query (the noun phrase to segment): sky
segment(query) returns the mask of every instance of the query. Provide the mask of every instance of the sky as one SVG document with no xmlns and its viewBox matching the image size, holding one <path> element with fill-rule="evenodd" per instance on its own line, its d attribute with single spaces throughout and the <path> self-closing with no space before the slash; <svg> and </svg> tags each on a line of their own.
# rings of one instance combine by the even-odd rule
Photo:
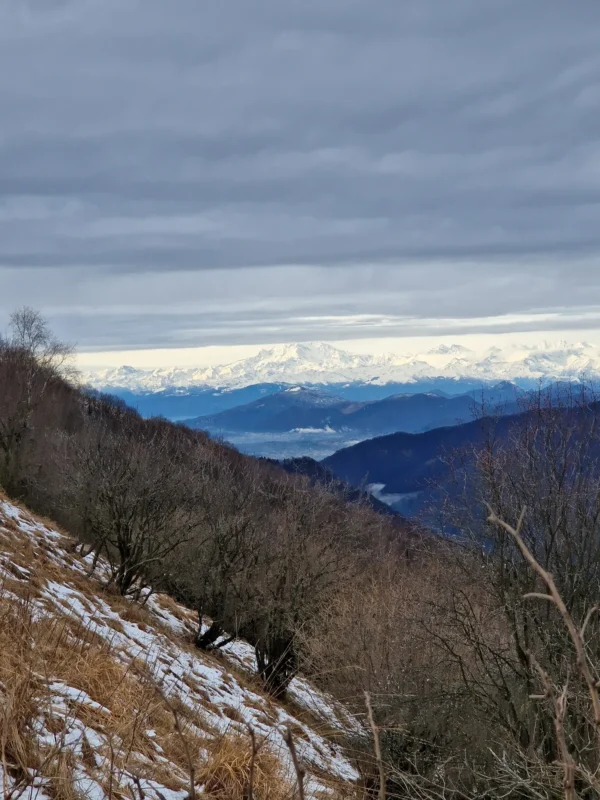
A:
<svg viewBox="0 0 600 800">
<path fill-rule="evenodd" d="M 5 329 L 10 311 L 25 304 L 41 309 L 60 336 L 76 344 L 85 363 L 160 366 L 229 361 L 272 343 L 325 340 L 359 351 L 410 350 L 416 340 L 532 340 L 551 337 L 600 342 L 600 5 L 597 0 L 384 0 L 221 0 L 217 3 L 181 0 L 21 0 L 0 4 L 0 331 Z"/>
</svg>

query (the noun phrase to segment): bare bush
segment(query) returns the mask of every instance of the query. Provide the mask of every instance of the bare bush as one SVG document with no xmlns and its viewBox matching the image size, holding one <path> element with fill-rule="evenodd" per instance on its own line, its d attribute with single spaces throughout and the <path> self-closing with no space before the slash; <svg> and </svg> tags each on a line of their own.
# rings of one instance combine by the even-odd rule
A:
<svg viewBox="0 0 600 800">
<path fill-rule="evenodd" d="M 200 625 L 196 644 L 204 649 L 223 646 L 236 636 L 242 636 L 255 647 L 258 670 L 270 692 L 282 694 L 298 669 L 297 637 L 349 572 L 352 559 L 352 536 L 340 503 L 325 491 L 309 488 L 290 478 L 270 479 L 248 461 L 228 465 L 213 459 L 209 464 L 210 479 L 205 485 L 203 502 L 206 510 L 201 539 L 196 538 L 181 552 L 182 564 L 178 572 L 183 583 L 180 589 L 188 600 L 197 606 Z M 202 626 L 206 616 L 211 621 L 207 627 Z"/>
<path fill-rule="evenodd" d="M 199 648 L 206 649 L 223 646 L 237 636 L 240 628 L 244 624 L 254 592 L 253 581 L 261 554 L 261 545 L 269 512 L 268 500 L 259 491 L 260 477 L 255 467 L 246 461 L 225 462 L 215 451 L 207 449 L 203 455 L 206 477 L 202 490 L 202 504 L 204 511 L 202 535 L 194 538 L 179 555 L 176 571 L 179 576 L 179 587 L 187 601 L 197 609 L 199 622 L 196 643 Z"/>
<path fill-rule="evenodd" d="M 453 578 L 444 584 L 425 630 L 438 649 L 453 688 L 440 698 L 444 705 L 453 693 L 468 703 L 474 717 L 468 725 L 483 732 L 479 748 L 472 749 L 474 773 L 497 779 L 499 788 L 507 780 L 523 797 L 552 796 L 556 789 L 556 771 L 553 765 L 562 757 L 551 720 L 532 699 L 541 678 L 536 664 L 542 664 L 551 686 L 565 687 L 572 673 L 570 633 L 560 625 L 550 604 L 533 604 L 522 599 L 536 590 L 536 577 L 522 557 L 517 541 L 505 528 L 488 520 L 484 505 L 489 502 L 500 519 L 517 519 L 524 506 L 529 510 L 520 529 L 520 537 L 540 568 L 555 576 L 557 589 L 576 625 L 581 628 L 589 609 L 600 603 L 600 438 L 596 406 L 588 404 L 584 393 L 557 398 L 539 395 L 524 413 L 498 432 L 492 425 L 485 443 L 468 458 L 457 462 L 456 481 L 446 499 L 445 521 L 458 543 L 444 550 L 448 573 Z M 583 722 L 580 697 L 565 717 L 564 726 L 583 763 L 593 756 L 590 746 L 593 728 Z M 594 617 L 586 624 L 587 644 L 593 653 L 599 651 L 600 629 Z"/>
</svg>

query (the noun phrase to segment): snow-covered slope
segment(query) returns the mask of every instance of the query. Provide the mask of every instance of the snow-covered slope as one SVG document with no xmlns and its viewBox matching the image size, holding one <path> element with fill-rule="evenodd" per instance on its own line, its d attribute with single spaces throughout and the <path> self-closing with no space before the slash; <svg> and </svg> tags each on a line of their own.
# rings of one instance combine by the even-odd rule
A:
<svg viewBox="0 0 600 800">
<path fill-rule="evenodd" d="M 389 354 L 374 356 L 353 354 L 324 343 L 286 344 L 261 350 L 256 356 L 221 366 L 205 368 L 139 370 L 125 366 L 115 369 L 86 374 L 83 379 L 94 387 L 104 389 L 120 389 L 138 392 L 157 392 L 195 387 L 235 388 L 266 383 L 307 384 L 341 384 L 351 382 L 373 383 L 379 385 L 391 383 L 409 383 L 430 378 L 472 378 L 488 381 L 538 379 L 549 380 L 578 378 L 583 374 L 596 378 L 600 376 L 600 347 L 585 342 L 571 343 L 560 341 L 542 343 L 535 346 L 511 346 L 502 350 L 494 347 L 483 352 L 476 352 L 459 345 L 442 345 L 421 353 Z"/>
<path fill-rule="evenodd" d="M 283 735 L 289 728 L 306 773 L 307 797 L 352 797 L 359 775 L 338 744 L 345 734 L 361 734 L 361 726 L 345 709 L 301 678 L 293 680 L 285 707 L 265 697 L 256 678 L 252 649 L 241 641 L 228 646 L 219 658 L 199 653 L 192 645 L 194 614 L 164 595 L 153 596 L 143 608 L 101 589 L 102 565 L 95 578 L 88 576 L 89 562 L 77 555 L 72 540 L 0 497 L 0 738 L 3 749 L 0 772 L 5 797 L 46 798 L 84 797 L 99 800 L 113 796 L 145 800 L 183 800 L 190 795 L 190 774 L 198 797 L 238 797 L 223 788 L 248 766 L 251 728 L 257 741 L 255 799 L 293 797 L 295 772 Z"/>
</svg>

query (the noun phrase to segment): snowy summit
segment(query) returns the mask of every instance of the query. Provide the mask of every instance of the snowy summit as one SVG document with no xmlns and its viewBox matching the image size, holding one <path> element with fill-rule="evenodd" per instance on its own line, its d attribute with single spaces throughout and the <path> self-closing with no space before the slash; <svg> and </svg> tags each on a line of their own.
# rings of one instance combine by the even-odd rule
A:
<svg viewBox="0 0 600 800">
<path fill-rule="evenodd" d="M 140 370 L 127 366 L 85 374 L 85 382 L 98 389 L 123 389 L 135 392 L 151 392 L 198 387 L 233 389 L 262 383 L 307 384 L 332 384 L 360 382 L 382 385 L 390 383 L 405 383 L 434 378 L 471 378 L 486 381 L 499 381 L 521 379 L 542 380 L 575 379 L 584 375 L 589 378 L 600 376 L 600 347 L 585 342 L 571 343 L 561 341 L 533 346 L 514 345 L 501 350 L 496 346 L 479 353 L 457 344 L 442 344 L 425 352 L 377 355 L 358 355 L 323 342 L 279 345 L 263 349 L 255 356 L 224 365 L 204 368 L 166 368 L 151 370 Z"/>
</svg>

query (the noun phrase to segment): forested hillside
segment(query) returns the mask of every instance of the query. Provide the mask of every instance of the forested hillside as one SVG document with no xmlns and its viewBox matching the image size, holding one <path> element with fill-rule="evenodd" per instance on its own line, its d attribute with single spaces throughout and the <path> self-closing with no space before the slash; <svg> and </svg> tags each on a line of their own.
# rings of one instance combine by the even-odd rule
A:
<svg viewBox="0 0 600 800">
<path fill-rule="evenodd" d="M 568 415 L 595 415 L 600 413 L 600 403 L 596 391 L 579 389 L 578 391 L 559 394 L 545 390 L 529 393 L 522 401 L 517 413 L 483 413 L 480 408 L 475 419 L 459 425 L 438 427 L 421 433 L 398 432 L 365 440 L 336 452 L 321 461 L 323 468 L 331 470 L 338 478 L 358 487 L 368 482 L 384 483 L 391 492 L 415 492 L 446 478 L 449 472 L 448 455 L 462 451 L 471 452 L 492 437 L 501 440 L 507 440 L 512 430 L 517 426 L 527 424 L 527 417 L 535 416 L 543 408 L 554 409 Z"/>
<path fill-rule="evenodd" d="M 434 509 L 440 531 L 453 530 L 452 540 L 404 529 L 367 506 L 304 476 L 244 456 L 201 433 L 160 419 L 144 420 L 120 402 L 79 388 L 69 365 L 69 350 L 55 341 L 41 317 L 27 308 L 13 316 L 12 330 L 0 346 L 0 483 L 8 498 L 54 520 L 73 536 L 79 592 L 87 580 L 100 582 L 98 590 L 142 617 L 162 593 L 182 605 L 185 625 L 181 632 L 194 673 L 200 675 L 195 659 L 220 658 L 237 643 L 253 667 L 261 710 L 271 702 L 294 704 L 294 683 L 302 673 L 361 720 L 360 735 L 348 725 L 335 741 L 357 774 L 352 788 L 366 797 L 431 798 L 547 798 L 599 797 L 598 694 L 600 575 L 600 437 L 595 414 L 579 413 L 588 401 L 575 394 L 565 404 L 543 403 L 497 438 L 493 429 L 454 459 Z M 2 648 L 1 720 L 15 720 L 16 668 L 36 644 L 27 617 L 21 617 L 23 638 Z M 20 531 L 9 531 L 4 558 L 23 599 L 44 591 L 17 552 L 35 523 L 21 515 Z M 27 770 L 28 752 L 11 749 L 5 721 L 0 739 L 6 787 Z M 283 797 L 298 791 L 298 779 L 282 789 L 282 778 L 273 774 L 270 785 L 254 797 Z M 248 778 L 236 794 L 204 786 L 206 797 L 248 798 Z M 105 747 L 88 740 L 87 759 L 110 759 Z M 188 759 L 200 774 L 207 759 L 199 748 Z M 200 690 L 214 703 L 214 686 L 200 676 Z M 46 557 L 44 581 L 61 581 Z M 169 677 L 179 691 L 187 676 L 176 673 Z M 143 800 L 146 791 L 141 783 L 135 800 Z M 118 795 L 110 786 L 103 786 L 104 796 Z M 20 718 L 26 728 L 36 714 Z"/>
</svg>

